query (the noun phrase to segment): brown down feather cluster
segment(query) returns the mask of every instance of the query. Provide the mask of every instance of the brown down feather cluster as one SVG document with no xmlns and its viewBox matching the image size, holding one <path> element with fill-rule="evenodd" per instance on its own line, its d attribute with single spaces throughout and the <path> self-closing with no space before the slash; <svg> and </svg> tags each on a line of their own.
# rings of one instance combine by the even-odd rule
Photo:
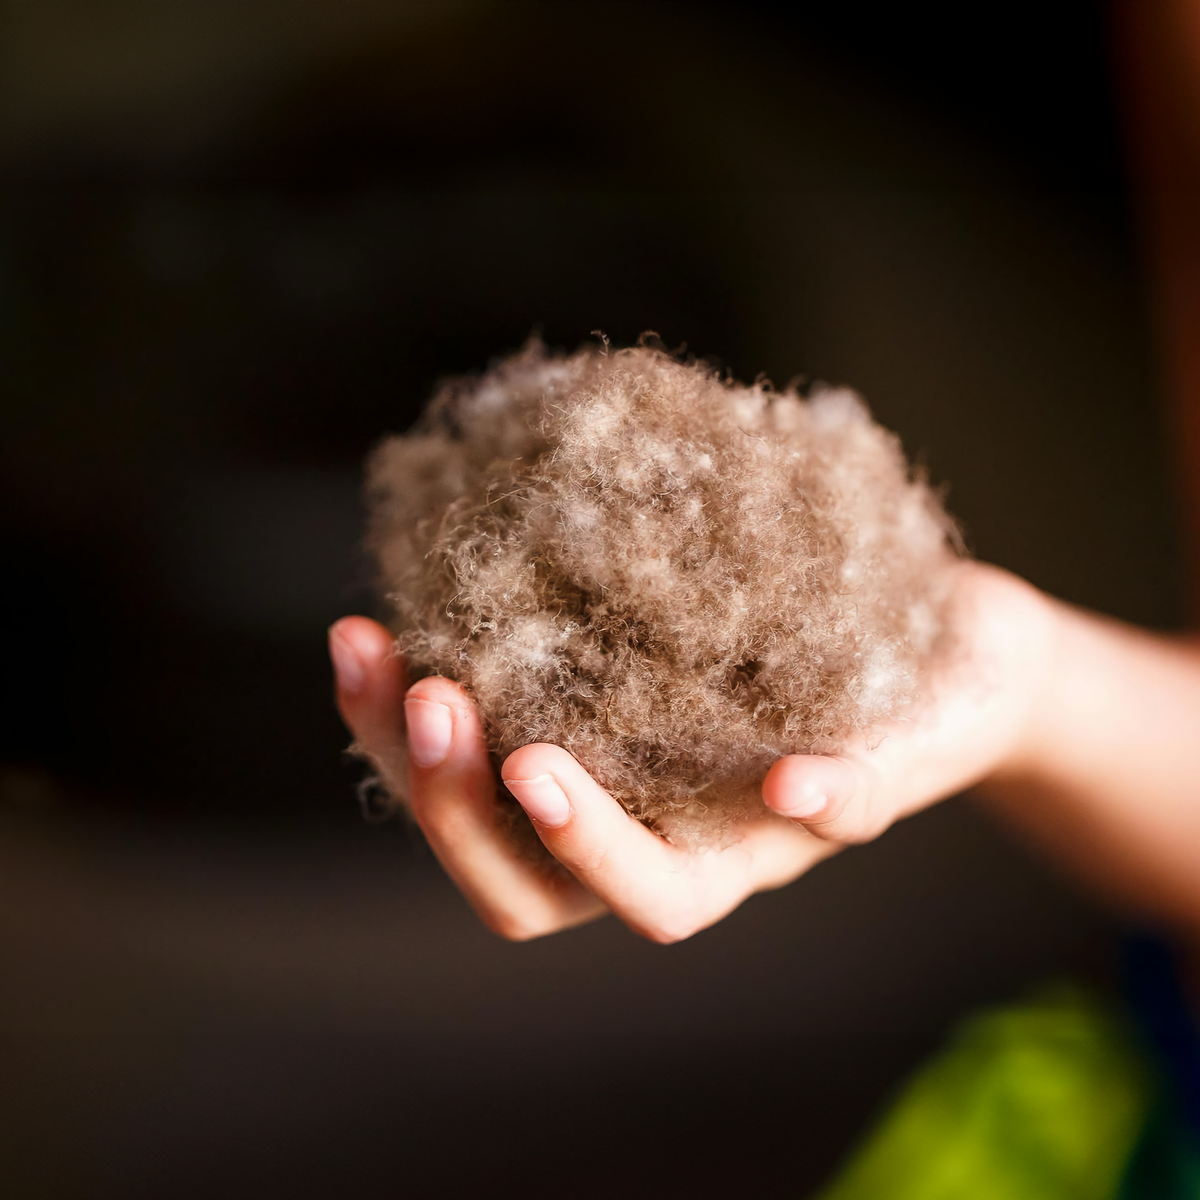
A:
<svg viewBox="0 0 1200 1200">
<path fill-rule="evenodd" d="M 530 741 L 563 745 L 638 819 L 676 841 L 721 841 L 732 822 L 758 804 L 758 786 L 772 762 L 790 752 L 834 752 L 848 735 L 901 715 L 917 696 L 922 674 L 943 643 L 944 571 L 954 560 L 954 528 L 928 484 L 910 472 L 896 437 L 875 424 L 856 394 L 824 387 L 809 396 L 724 381 L 711 368 L 643 346 L 614 351 L 604 345 L 556 357 L 535 340 L 479 377 L 445 383 L 412 433 L 385 440 L 369 463 L 370 546 L 378 560 L 412 679 L 437 673 L 459 680 L 477 700 L 496 761 Z"/>
</svg>

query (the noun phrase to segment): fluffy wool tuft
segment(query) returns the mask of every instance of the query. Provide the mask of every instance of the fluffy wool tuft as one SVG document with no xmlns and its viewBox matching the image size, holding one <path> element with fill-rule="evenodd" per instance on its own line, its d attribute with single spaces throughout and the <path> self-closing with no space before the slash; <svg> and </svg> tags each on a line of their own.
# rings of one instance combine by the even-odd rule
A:
<svg viewBox="0 0 1200 1200">
<path fill-rule="evenodd" d="M 476 698 L 496 757 L 536 740 L 563 745 L 637 818 L 675 840 L 714 840 L 757 801 L 758 785 L 772 761 L 789 752 L 834 752 L 848 735 L 899 715 L 915 700 L 922 674 L 943 642 L 944 572 L 953 560 L 951 524 L 927 484 L 910 473 L 895 436 L 873 423 L 858 396 L 844 389 L 822 389 L 809 396 L 726 382 L 709 368 L 645 347 L 616 351 L 596 347 L 558 358 L 536 341 L 478 378 L 450 382 L 437 393 L 414 433 L 383 442 L 370 462 L 371 544 L 397 615 L 398 643 L 414 678 L 437 673 L 459 680 Z"/>
</svg>

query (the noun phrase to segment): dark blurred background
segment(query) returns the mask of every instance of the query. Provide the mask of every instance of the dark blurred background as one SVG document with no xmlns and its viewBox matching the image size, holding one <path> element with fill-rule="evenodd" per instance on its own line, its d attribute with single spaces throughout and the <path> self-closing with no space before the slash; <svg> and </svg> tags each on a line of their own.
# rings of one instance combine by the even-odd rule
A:
<svg viewBox="0 0 1200 1200">
<path fill-rule="evenodd" d="M 0 609 L 5 629 L 0 804 L 0 1195 L 23 1196 L 802 1195 L 824 1180 L 878 1106 L 964 1012 L 1063 976 L 1106 983 L 1115 925 L 962 800 L 947 803 L 669 950 L 645 945 L 611 921 L 529 945 L 509 946 L 482 930 L 410 829 L 362 822 L 328 681 L 323 630 L 339 614 L 376 609 L 360 538 L 360 462 L 375 440 L 410 423 L 439 376 L 478 369 L 534 332 L 571 349 L 599 328 L 623 344 L 649 329 L 748 378 L 826 380 L 855 386 L 948 492 L 974 551 L 1071 600 L 1163 628 L 1181 618 L 1175 522 L 1101 4 L 562 2 L 0 3 Z"/>
</svg>

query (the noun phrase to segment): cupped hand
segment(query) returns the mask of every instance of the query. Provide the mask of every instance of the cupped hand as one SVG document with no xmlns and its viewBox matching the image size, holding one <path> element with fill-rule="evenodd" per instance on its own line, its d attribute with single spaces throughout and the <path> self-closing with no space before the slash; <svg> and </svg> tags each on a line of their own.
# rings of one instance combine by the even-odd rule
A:
<svg viewBox="0 0 1200 1200">
<path fill-rule="evenodd" d="M 837 848 L 765 809 L 761 820 L 748 823 L 735 845 L 695 854 L 671 845 L 628 816 L 567 751 L 538 743 L 521 748 L 502 764 L 506 786 L 524 807 L 545 847 L 567 870 L 553 870 L 519 850 L 498 814 L 494 777 L 476 708 L 461 687 L 444 677 L 425 678 L 406 690 L 402 661 L 393 654 L 391 636 L 381 625 L 358 616 L 340 620 L 330 631 L 339 709 L 356 739 L 356 749 L 371 760 L 385 785 L 407 794 L 414 816 L 439 860 L 488 926 L 511 939 L 528 939 L 587 921 L 610 909 L 636 931 L 658 942 L 677 941 L 720 919 L 753 892 L 782 885 Z"/>
<path fill-rule="evenodd" d="M 659 943 L 676 942 L 716 922 L 752 894 L 788 883 L 847 843 L 869 840 L 898 819 L 993 773 L 1017 767 L 1033 715 L 1038 673 L 1047 656 L 1047 607 L 1037 591 L 1001 571 L 966 563 L 959 570 L 955 599 L 956 644 L 918 713 L 853 740 L 838 757 L 791 755 L 776 761 L 763 783 L 763 816 L 742 824 L 732 845 L 695 851 L 672 845 L 628 816 L 567 751 L 545 743 L 525 746 L 506 758 L 500 771 L 506 786 L 523 806 L 544 846 L 566 870 L 550 869 L 519 850 L 498 815 L 495 782 L 478 714 L 468 695 L 451 680 L 431 676 L 409 687 L 388 630 L 364 617 L 345 617 L 329 631 L 339 708 L 360 752 L 373 762 L 385 786 L 407 795 L 415 818 L 443 866 L 489 927 L 507 938 L 524 940 L 579 924 L 610 910 L 635 931 Z"/>
</svg>

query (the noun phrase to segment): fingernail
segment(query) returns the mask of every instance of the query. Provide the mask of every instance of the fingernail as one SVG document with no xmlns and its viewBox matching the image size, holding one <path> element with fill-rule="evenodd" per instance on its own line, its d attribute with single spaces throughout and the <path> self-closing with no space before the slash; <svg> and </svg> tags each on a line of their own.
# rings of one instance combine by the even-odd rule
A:
<svg viewBox="0 0 1200 1200">
<path fill-rule="evenodd" d="M 420 768 L 429 769 L 440 765 L 447 757 L 450 747 L 453 728 L 451 711 L 447 705 L 413 697 L 405 702 L 406 731 L 410 758 Z"/>
<path fill-rule="evenodd" d="M 366 674 L 364 663 L 355 649 L 333 626 L 329 632 L 329 649 L 336 675 L 337 685 L 340 690 L 349 694 L 356 694 L 362 690 Z"/>
<path fill-rule="evenodd" d="M 571 813 L 569 800 L 555 779 L 549 773 L 525 780 L 504 779 L 504 783 L 531 818 L 548 827 L 555 828 L 562 826 L 569 820 Z"/>
</svg>

